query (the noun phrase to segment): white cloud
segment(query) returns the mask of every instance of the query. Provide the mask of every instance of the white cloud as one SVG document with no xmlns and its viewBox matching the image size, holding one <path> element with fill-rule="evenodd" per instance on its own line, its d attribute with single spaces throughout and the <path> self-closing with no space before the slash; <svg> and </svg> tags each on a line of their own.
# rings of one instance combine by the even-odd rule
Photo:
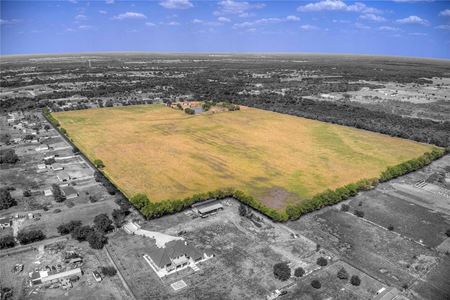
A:
<svg viewBox="0 0 450 300">
<path fill-rule="evenodd" d="M 394 2 L 403 3 L 409 3 L 424 2 L 432 2 L 435 0 L 393 0 Z"/>
<path fill-rule="evenodd" d="M 94 27 L 90 25 L 82 25 L 78 26 L 78 29 L 83 30 L 90 30 L 94 29 Z"/>
<path fill-rule="evenodd" d="M 349 20 L 343 20 L 333 19 L 332 22 L 335 23 L 348 24 L 352 22 Z"/>
<path fill-rule="evenodd" d="M 194 24 L 200 24 L 208 26 L 218 26 L 223 25 L 223 23 L 214 21 L 207 21 L 199 19 L 195 19 L 191 22 Z"/>
<path fill-rule="evenodd" d="M 191 0 L 164 0 L 160 2 L 159 1 L 160 6 L 161 6 L 168 9 L 188 9 L 193 7 L 193 4 L 189 1 Z"/>
<path fill-rule="evenodd" d="M 400 30 L 400 29 L 396 27 L 386 26 L 382 26 L 378 28 L 379 30 L 384 31 L 388 31 L 395 32 Z"/>
<path fill-rule="evenodd" d="M 289 16 L 288 17 L 287 15 L 286 20 L 291 21 L 300 21 L 300 18 L 296 16 L 292 15 Z"/>
<path fill-rule="evenodd" d="M 21 22 L 23 20 L 17 19 L 8 19 L 10 20 L 4 19 L 0 19 L 0 25 L 13 25 Z"/>
<path fill-rule="evenodd" d="M 153 27 L 157 25 L 156 24 L 151 22 L 146 22 L 145 25 L 149 27 Z"/>
<path fill-rule="evenodd" d="M 232 21 L 228 18 L 224 17 L 221 16 L 220 18 L 219 16 L 217 20 L 220 22 L 225 23 L 230 22 Z"/>
<path fill-rule="evenodd" d="M 317 30 L 320 28 L 318 27 L 313 25 L 307 24 L 300 26 L 300 29 L 304 31 L 312 31 Z"/>
<path fill-rule="evenodd" d="M 103 10 L 99 10 L 100 15 L 101 14 L 105 14 L 103 15 L 107 14 L 107 11 Z"/>
<path fill-rule="evenodd" d="M 170 22 L 160 22 L 161 25 L 176 26 L 182 25 L 178 22 L 176 21 L 172 21 Z"/>
<path fill-rule="evenodd" d="M 417 24 L 427 26 L 431 23 L 425 19 L 420 18 L 422 17 L 414 16 L 409 16 L 409 17 L 401 19 L 398 19 L 396 22 L 400 24 Z"/>
<path fill-rule="evenodd" d="M 223 15 L 238 15 L 242 17 L 246 17 L 250 16 L 250 15 L 249 11 L 255 9 L 260 9 L 266 6 L 264 5 L 266 4 L 254 3 L 250 3 L 245 1 L 223 0 L 218 3 L 218 8 L 215 12 L 214 10 L 214 15 L 218 16 Z"/>
<path fill-rule="evenodd" d="M 439 13 L 439 17 L 440 16 L 450 17 L 450 9 L 446 9 L 442 11 Z"/>
<path fill-rule="evenodd" d="M 435 27 L 436 29 L 445 30 L 449 30 L 450 32 L 450 25 L 440 25 Z"/>
<path fill-rule="evenodd" d="M 428 34 L 427 33 L 417 32 L 412 32 L 414 33 L 409 33 L 409 35 L 416 36 L 427 36 Z"/>
<path fill-rule="evenodd" d="M 114 4 L 115 2 L 115 0 L 105 0 L 105 3 L 108 4 Z"/>
<path fill-rule="evenodd" d="M 372 14 L 365 14 L 358 17 L 361 19 L 376 22 L 383 22 L 387 20 L 383 17 L 378 15 Z"/>
<path fill-rule="evenodd" d="M 77 15 L 75 16 L 75 20 L 82 21 L 87 20 L 87 16 L 82 14 Z"/>
<path fill-rule="evenodd" d="M 144 14 L 135 12 L 126 12 L 113 17 L 112 19 L 115 20 L 135 19 L 145 19 L 147 18 Z"/>
<path fill-rule="evenodd" d="M 330 11 L 343 11 L 350 12 L 371 13 L 381 13 L 381 11 L 375 8 L 369 7 L 363 3 L 355 2 L 354 4 L 348 5 L 343 1 L 339 0 L 325 0 L 317 2 L 311 3 L 306 4 L 297 8 L 298 11 L 307 12 Z"/>
<path fill-rule="evenodd" d="M 356 24 L 355 22 L 355 26 L 356 28 L 366 30 L 371 29 L 371 27 L 357 22 Z"/>
<path fill-rule="evenodd" d="M 263 18 L 252 21 L 250 21 L 239 23 L 234 24 L 233 27 L 234 29 L 241 28 L 249 28 L 253 27 L 266 25 L 271 24 L 276 24 L 281 23 L 294 21 L 298 21 L 299 19 L 298 17 L 294 18 L 291 18 L 294 16 L 288 16 L 284 18 Z"/>
</svg>

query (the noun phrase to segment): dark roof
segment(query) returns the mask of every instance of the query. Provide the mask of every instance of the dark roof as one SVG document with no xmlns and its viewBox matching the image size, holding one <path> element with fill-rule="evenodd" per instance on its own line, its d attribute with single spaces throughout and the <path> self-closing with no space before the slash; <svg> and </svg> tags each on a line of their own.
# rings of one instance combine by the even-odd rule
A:
<svg viewBox="0 0 450 300">
<path fill-rule="evenodd" d="M 67 196 L 75 194 L 77 194 L 77 191 L 71 186 L 66 186 L 61 188 L 64 195 Z"/>
<path fill-rule="evenodd" d="M 10 223 L 10 218 L 0 218 L 0 224 L 9 223 Z"/>
<path fill-rule="evenodd" d="M 165 244 L 165 248 L 159 248 L 155 246 L 149 249 L 149 255 L 155 264 L 160 268 L 161 268 L 171 263 L 171 260 L 181 256 L 185 255 L 195 260 L 202 258 L 202 254 L 196 248 L 182 240 L 174 240 Z"/>
</svg>

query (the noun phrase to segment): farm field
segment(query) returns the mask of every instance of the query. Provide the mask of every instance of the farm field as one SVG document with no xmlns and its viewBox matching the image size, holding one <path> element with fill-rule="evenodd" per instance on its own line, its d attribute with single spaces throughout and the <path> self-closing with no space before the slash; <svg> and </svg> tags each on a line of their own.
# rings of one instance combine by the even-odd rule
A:
<svg viewBox="0 0 450 300">
<path fill-rule="evenodd" d="M 334 189 L 365 178 L 378 177 L 386 168 L 417 157 L 432 150 L 433 146 L 371 132 L 252 108 L 243 107 L 240 111 L 212 114 L 208 113 L 192 116 L 183 112 L 160 105 L 143 105 L 53 113 L 55 117 L 77 146 L 92 160 L 101 159 L 106 166 L 104 171 L 128 197 L 141 193 L 146 193 L 150 200 L 156 202 L 171 199 L 181 199 L 200 193 L 230 187 L 241 190 L 272 208 L 283 209 L 289 204 L 299 203 L 327 189 Z"/>
</svg>

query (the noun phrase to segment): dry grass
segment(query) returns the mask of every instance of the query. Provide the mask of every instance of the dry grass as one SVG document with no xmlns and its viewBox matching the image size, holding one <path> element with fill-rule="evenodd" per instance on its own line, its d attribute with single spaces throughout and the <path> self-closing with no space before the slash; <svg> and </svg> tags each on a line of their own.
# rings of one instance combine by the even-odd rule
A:
<svg viewBox="0 0 450 300">
<path fill-rule="evenodd" d="M 129 196 L 142 192 L 146 193 L 152 201 L 183 198 L 198 193 L 226 187 L 237 188 L 259 199 L 271 207 L 282 208 L 288 203 L 301 201 L 329 188 L 334 189 L 364 178 L 378 177 L 381 171 L 387 167 L 419 156 L 425 152 L 431 150 L 432 146 L 379 134 L 342 126 L 245 107 L 241 111 L 190 116 L 180 111 L 158 105 L 146 105 L 63 112 L 54 114 L 76 144 L 91 160 L 100 159 L 105 163 L 108 176 Z"/>
</svg>

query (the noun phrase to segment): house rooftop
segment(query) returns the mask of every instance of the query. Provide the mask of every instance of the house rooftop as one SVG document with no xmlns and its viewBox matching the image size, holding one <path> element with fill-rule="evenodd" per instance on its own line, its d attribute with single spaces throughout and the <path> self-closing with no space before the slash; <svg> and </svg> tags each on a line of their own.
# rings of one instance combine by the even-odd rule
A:
<svg viewBox="0 0 450 300">
<path fill-rule="evenodd" d="M 77 194 L 77 191 L 71 186 L 65 186 L 61 188 L 62 192 L 65 196 L 74 195 L 72 194 Z"/>
<path fill-rule="evenodd" d="M 149 255 L 155 264 L 160 268 L 162 268 L 167 265 L 177 258 L 185 255 L 195 260 L 202 259 L 202 254 L 196 248 L 186 242 L 182 240 L 174 240 L 166 243 L 165 248 L 153 247 L 148 251 Z"/>
<path fill-rule="evenodd" d="M 222 204 L 218 203 L 216 203 L 214 204 L 198 208 L 198 212 L 201 214 L 206 214 L 215 211 L 219 209 L 223 209 L 223 208 Z"/>
</svg>

